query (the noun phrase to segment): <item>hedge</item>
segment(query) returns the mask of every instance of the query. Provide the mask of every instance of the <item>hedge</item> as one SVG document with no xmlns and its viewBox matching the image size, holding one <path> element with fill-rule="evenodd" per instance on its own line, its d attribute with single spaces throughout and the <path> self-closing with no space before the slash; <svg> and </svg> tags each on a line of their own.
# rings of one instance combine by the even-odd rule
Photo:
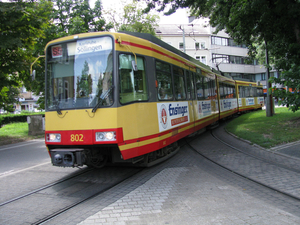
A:
<svg viewBox="0 0 300 225">
<path fill-rule="evenodd" d="M 6 124 L 12 123 L 23 122 L 27 122 L 27 116 L 32 115 L 42 115 L 44 118 L 45 113 L 23 113 L 19 114 L 8 114 L 0 115 L 0 127 L 1 127 Z"/>
</svg>

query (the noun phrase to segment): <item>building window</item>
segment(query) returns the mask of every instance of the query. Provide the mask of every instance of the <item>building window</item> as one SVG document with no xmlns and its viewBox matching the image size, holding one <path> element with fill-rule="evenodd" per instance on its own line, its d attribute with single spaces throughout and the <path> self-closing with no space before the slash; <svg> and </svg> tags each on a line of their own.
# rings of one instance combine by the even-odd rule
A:
<svg viewBox="0 0 300 225">
<path fill-rule="evenodd" d="M 206 64 L 206 56 L 196 56 L 196 58 L 195 56 L 196 60 L 200 61 L 201 63 Z"/>
<path fill-rule="evenodd" d="M 229 63 L 229 57 L 228 55 L 216 54 L 212 54 L 212 62 L 215 63 L 227 63 L 225 64 Z"/>
<path fill-rule="evenodd" d="M 235 43 L 233 39 L 221 37 L 212 36 L 211 38 L 212 44 L 213 45 L 230 46 L 235 47 L 239 47 L 246 48 L 246 45 L 244 44 L 239 44 Z"/>
<path fill-rule="evenodd" d="M 197 43 L 196 41 L 195 45 L 195 49 L 197 50 L 201 47 L 198 46 L 200 46 L 198 41 Z"/>
<path fill-rule="evenodd" d="M 201 49 L 205 49 L 205 42 L 201 42 Z"/>
<path fill-rule="evenodd" d="M 215 63 L 224 63 L 229 64 L 227 63 L 234 64 L 242 64 L 242 65 L 246 64 L 251 65 L 255 65 L 255 62 L 253 60 L 249 62 L 249 60 L 245 60 L 248 58 L 240 56 L 235 56 L 219 54 L 212 54 L 212 62 Z"/>
<path fill-rule="evenodd" d="M 201 62 L 204 64 L 206 64 L 206 56 L 201 56 Z"/>
</svg>

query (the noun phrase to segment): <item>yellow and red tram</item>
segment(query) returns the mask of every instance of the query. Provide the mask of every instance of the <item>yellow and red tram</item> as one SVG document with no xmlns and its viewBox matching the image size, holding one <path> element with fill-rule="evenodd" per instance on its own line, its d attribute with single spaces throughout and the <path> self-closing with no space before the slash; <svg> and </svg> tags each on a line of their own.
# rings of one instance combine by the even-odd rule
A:
<svg viewBox="0 0 300 225">
<path fill-rule="evenodd" d="M 252 82 L 236 80 L 236 87 L 238 95 L 238 104 L 239 112 L 243 112 L 262 108 L 264 104 L 264 98 L 263 87 L 254 82 Z"/>
<path fill-rule="evenodd" d="M 48 43 L 45 49 L 46 57 L 46 67 L 45 84 L 46 88 L 45 141 L 53 165 L 67 167 L 81 166 L 85 164 L 96 167 L 101 167 L 107 163 L 133 163 L 137 165 L 150 165 L 173 154 L 178 150 L 177 141 L 239 111 L 239 97 L 236 81 L 212 72 L 210 68 L 160 40 L 148 34 L 132 33 L 128 32 L 124 33 L 97 32 L 75 35 L 58 39 Z M 239 83 L 241 87 L 245 83 Z"/>
</svg>

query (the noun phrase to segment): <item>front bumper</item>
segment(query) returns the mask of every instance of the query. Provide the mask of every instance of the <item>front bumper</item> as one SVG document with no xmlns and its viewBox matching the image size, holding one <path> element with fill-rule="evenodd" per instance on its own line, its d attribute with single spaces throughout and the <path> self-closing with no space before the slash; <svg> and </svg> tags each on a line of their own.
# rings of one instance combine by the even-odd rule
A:
<svg viewBox="0 0 300 225">
<path fill-rule="evenodd" d="M 67 167 L 71 167 L 82 166 L 85 164 L 86 158 L 84 153 L 84 149 L 79 149 L 75 148 L 77 149 L 56 149 L 50 150 L 50 152 L 52 163 L 54 166 Z"/>
</svg>

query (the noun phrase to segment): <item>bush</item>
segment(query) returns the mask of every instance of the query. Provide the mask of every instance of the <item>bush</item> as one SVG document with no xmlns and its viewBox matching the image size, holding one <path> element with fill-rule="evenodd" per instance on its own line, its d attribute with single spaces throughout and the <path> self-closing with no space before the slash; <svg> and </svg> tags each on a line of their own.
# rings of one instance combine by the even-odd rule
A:
<svg viewBox="0 0 300 225">
<path fill-rule="evenodd" d="M 42 112 L 38 113 L 34 113 L 26 111 L 22 111 L 21 114 L 10 114 L 0 115 L 0 127 L 1 127 L 6 124 L 12 123 L 23 122 L 27 122 L 27 116 L 30 115 L 40 115 L 44 116 L 46 114 Z"/>
</svg>

